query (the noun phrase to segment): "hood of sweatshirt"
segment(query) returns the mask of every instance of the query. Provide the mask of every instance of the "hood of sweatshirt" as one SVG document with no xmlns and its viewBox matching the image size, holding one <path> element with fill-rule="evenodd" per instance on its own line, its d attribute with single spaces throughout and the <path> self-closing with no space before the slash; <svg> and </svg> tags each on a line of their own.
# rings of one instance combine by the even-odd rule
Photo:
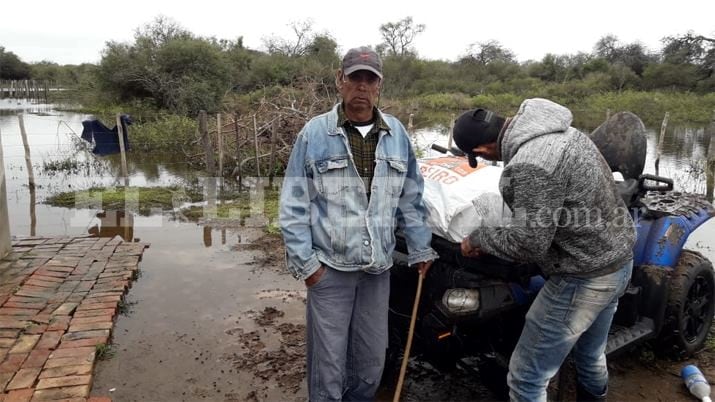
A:
<svg viewBox="0 0 715 402">
<path fill-rule="evenodd" d="M 548 134 L 565 132 L 570 126 L 573 119 L 572 113 L 565 107 L 551 101 L 539 98 L 535 98 L 526 100 L 522 103 L 518 112 L 513 118 L 499 140 L 502 158 L 505 165 L 512 159 L 522 145 L 535 138 Z"/>
</svg>

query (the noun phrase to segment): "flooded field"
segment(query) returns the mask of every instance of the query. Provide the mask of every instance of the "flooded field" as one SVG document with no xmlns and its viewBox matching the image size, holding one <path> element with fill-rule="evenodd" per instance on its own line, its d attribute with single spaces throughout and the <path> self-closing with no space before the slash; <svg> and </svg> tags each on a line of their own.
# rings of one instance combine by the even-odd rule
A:
<svg viewBox="0 0 715 402">
<path fill-rule="evenodd" d="M 169 213 L 145 216 L 129 211 L 57 208 L 42 203 L 50 194 L 102 185 L 121 185 L 118 156 L 96 158 L 79 137 L 86 114 L 57 112 L 51 105 L 32 105 L 0 100 L 0 125 L 8 191 L 11 234 L 15 236 L 81 234 L 92 233 L 103 236 L 120 235 L 128 241 L 138 239 L 151 244 L 140 265 L 141 275 L 127 295 L 126 310 L 116 321 L 111 357 L 99 363 L 92 394 L 110 396 L 116 401 L 305 401 L 304 367 L 304 286 L 285 272 L 281 239 L 250 226 L 214 227 L 184 221 Z M 682 362 L 644 361 L 639 351 L 612 361 L 612 400 L 689 400 L 676 376 Z M 707 190 L 704 160 L 710 139 L 705 129 L 678 128 L 669 131 L 663 145 L 660 174 L 676 179 L 676 189 L 704 194 Z M 407 380 L 403 400 L 416 401 L 494 400 L 470 371 L 458 371 L 446 377 L 419 362 L 412 362 Z M 128 154 L 131 186 L 190 185 L 197 175 L 180 157 L 136 155 Z M 691 237 L 687 245 L 715 261 L 715 223 L 711 220 Z M 38 189 L 32 193 L 29 189 L 17 114 L 23 112 Z M 431 142 L 446 144 L 446 130 L 440 125 L 417 129 L 416 142 L 428 155 Z M 647 171 L 653 172 L 656 149 L 656 130 L 649 130 Z M 698 360 L 707 377 L 715 378 L 715 359 L 703 354 Z M 392 400 L 389 391 L 382 392 L 380 400 Z"/>
</svg>

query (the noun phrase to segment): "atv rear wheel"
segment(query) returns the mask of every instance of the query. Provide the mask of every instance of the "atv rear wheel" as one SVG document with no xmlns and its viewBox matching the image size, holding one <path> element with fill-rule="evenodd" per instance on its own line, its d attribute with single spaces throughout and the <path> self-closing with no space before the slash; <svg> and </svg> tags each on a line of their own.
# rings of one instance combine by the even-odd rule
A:
<svg viewBox="0 0 715 402">
<path fill-rule="evenodd" d="M 670 280 L 668 304 L 666 308 L 665 326 L 661 335 L 661 339 L 665 340 L 675 348 L 675 352 L 683 358 L 691 355 L 702 348 L 708 335 L 712 323 L 715 310 L 715 277 L 713 270 L 712 263 L 700 253 L 684 249 Z"/>
</svg>

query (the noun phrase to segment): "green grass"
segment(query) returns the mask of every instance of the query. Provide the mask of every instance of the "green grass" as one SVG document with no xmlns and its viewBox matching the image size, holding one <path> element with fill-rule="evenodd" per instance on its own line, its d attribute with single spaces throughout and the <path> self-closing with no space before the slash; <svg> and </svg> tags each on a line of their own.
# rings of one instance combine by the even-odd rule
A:
<svg viewBox="0 0 715 402">
<path fill-rule="evenodd" d="M 101 209 L 129 209 L 136 208 L 140 214 L 149 214 L 154 209 L 168 210 L 173 209 L 175 205 L 188 201 L 195 202 L 202 199 L 202 195 L 196 192 L 177 187 L 130 187 L 126 189 L 122 187 L 94 188 L 86 190 L 64 192 L 50 196 L 44 203 L 54 206 L 72 208 L 98 208 L 101 204 Z"/>
<path fill-rule="evenodd" d="M 102 343 L 95 346 L 95 353 L 96 359 L 101 360 L 107 360 L 113 358 L 116 352 L 111 345 Z"/>
<path fill-rule="evenodd" d="M 118 314 L 123 315 L 129 315 L 132 311 L 133 306 L 137 304 L 137 302 L 128 302 L 124 300 L 120 300 L 118 304 Z"/>
<path fill-rule="evenodd" d="M 277 223 L 280 193 L 275 189 L 266 189 L 263 195 L 263 201 L 259 200 L 255 193 L 250 193 L 245 191 L 222 196 L 224 200 L 217 203 L 215 210 L 211 210 L 206 206 L 193 206 L 182 210 L 181 213 L 187 220 L 196 221 L 209 219 L 214 222 L 236 223 L 242 225 L 246 224 L 248 218 L 254 223 L 253 219 L 258 217 L 258 222 L 264 221 L 265 225 L 264 229 L 269 233 L 279 233 Z"/>
</svg>

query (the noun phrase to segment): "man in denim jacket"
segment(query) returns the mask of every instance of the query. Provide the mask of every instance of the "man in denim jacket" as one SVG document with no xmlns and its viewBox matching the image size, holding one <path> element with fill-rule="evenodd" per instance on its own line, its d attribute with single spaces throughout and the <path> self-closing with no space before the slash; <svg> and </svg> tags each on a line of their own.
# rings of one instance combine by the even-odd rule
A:
<svg viewBox="0 0 715 402">
<path fill-rule="evenodd" d="M 343 101 L 329 112 L 311 119 L 298 134 L 287 166 L 280 202 L 280 224 L 286 248 L 288 270 L 299 280 L 304 280 L 307 287 L 307 369 L 309 397 L 311 401 L 370 400 L 374 398 L 382 373 L 387 345 L 389 282 L 396 227 L 404 231 L 409 253 L 407 262 L 425 273 L 437 255 L 430 247 L 431 232 L 426 223 L 426 211 L 422 199 L 423 183 L 406 129 L 395 117 L 381 113 L 376 107 L 382 82 L 382 61 L 371 48 L 361 47 L 347 51 L 335 80 Z"/>
</svg>

